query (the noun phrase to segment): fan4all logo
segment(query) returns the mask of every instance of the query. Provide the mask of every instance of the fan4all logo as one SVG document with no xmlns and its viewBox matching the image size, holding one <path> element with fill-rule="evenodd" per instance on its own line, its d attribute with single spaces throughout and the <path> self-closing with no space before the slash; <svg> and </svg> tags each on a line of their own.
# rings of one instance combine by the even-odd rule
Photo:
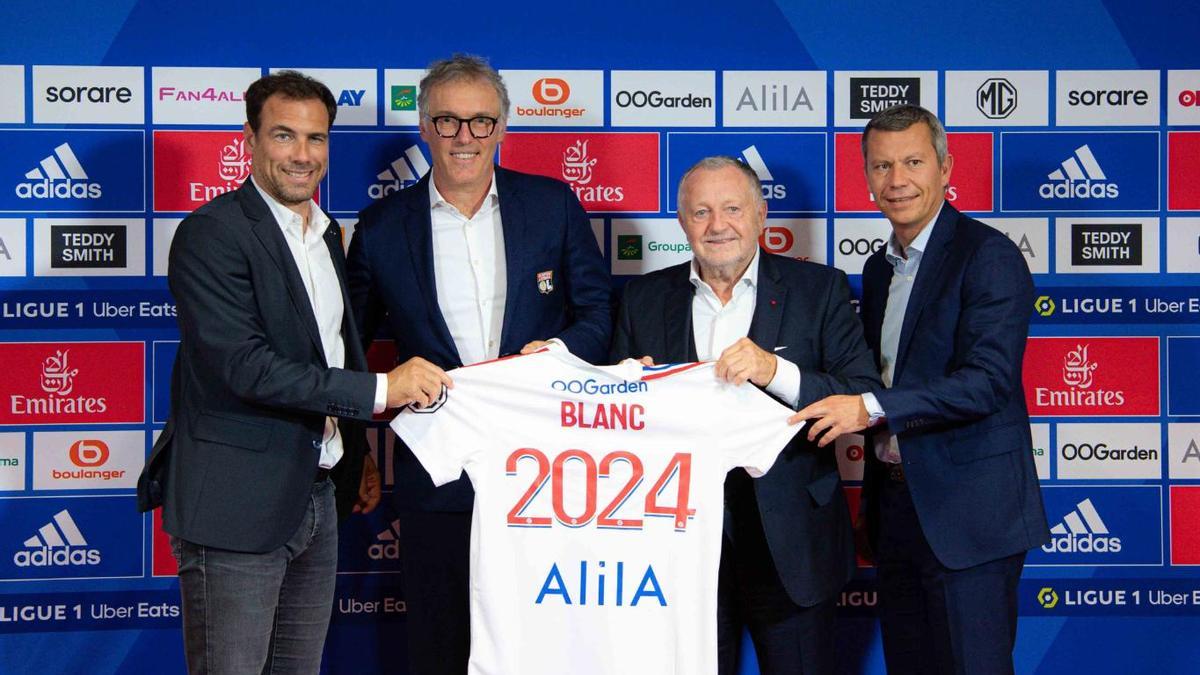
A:
<svg viewBox="0 0 1200 675">
<path fill-rule="evenodd" d="M 35 534 L 24 541 L 24 546 L 13 555 L 13 563 L 20 568 L 37 567 L 62 567 L 99 565 L 102 561 L 100 551 L 90 547 L 68 510 L 64 509 L 54 515 L 51 520 L 39 528 Z"/>
</svg>

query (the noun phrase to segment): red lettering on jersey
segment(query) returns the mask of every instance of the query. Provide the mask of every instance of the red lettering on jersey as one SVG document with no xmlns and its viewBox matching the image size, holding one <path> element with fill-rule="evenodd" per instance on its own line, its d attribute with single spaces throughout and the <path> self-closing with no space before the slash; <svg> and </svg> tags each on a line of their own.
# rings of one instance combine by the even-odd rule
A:
<svg viewBox="0 0 1200 675">
<path fill-rule="evenodd" d="M 640 404 L 612 403 L 589 404 L 592 406 L 589 412 L 588 403 L 580 402 L 562 401 L 560 405 L 560 418 L 562 427 L 575 427 L 587 429 L 600 429 L 643 430 L 645 426 L 644 420 L 645 408 Z"/>
</svg>

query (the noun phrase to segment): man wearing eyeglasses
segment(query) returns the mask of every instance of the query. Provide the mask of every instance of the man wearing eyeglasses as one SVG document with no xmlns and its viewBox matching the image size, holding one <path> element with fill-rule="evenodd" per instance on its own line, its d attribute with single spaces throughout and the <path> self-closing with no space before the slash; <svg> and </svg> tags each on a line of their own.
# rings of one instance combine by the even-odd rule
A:
<svg viewBox="0 0 1200 675">
<path fill-rule="evenodd" d="M 554 339 L 591 363 L 606 359 L 611 331 L 610 276 L 579 200 L 564 182 L 495 167 L 494 157 L 505 132 L 510 99 L 501 76 L 480 57 L 457 55 L 432 64 L 419 86 L 420 135 L 430 149 L 432 170 L 414 185 L 363 209 L 349 252 L 348 272 L 351 300 L 364 340 L 369 342 L 382 324 L 390 328 L 401 367 L 428 374 L 430 401 L 440 393 L 443 370 L 537 349 Z M 437 488 L 410 451 L 397 441 L 395 497 L 399 512 L 402 568 L 408 617 L 409 671 L 420 675 L 465 673 L 469 651 L 469 539 L 473 492 L 466 477 Z"/>
</svg>

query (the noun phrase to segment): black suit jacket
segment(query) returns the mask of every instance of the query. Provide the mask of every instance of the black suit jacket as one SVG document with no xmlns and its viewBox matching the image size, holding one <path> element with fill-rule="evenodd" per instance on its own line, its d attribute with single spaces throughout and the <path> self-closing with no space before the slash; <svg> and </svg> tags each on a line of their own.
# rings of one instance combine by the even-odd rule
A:
<svg viewBox="0 0 1200 675">
<path fill-rule="evenodd" d="M 826 266 L 789 259 L 761 252 L 755 310 L 749 333 L 752 342 L 768 351 L 783 347 L 776 354 L 796 364 L 801 372 L 800 407 L 830 395 L 856 393 L 880 387 L 875 365 L 863 339 L 861 324 L 852 307 L 846 274 Z M 854 553 L 849 515 L 832 447 L 820 449 L 801 432 L 789 443 L 767 475 L 753 481 L 764 532 L 783 584 L 794 603 L 809 607 L 837 594 L 854 570 Z M 629 281 L 621 303 L 611 356 L 613 361 L 650 355 L 658 363 L 685 362 L 694 354 L 691 309 L 694 289 L 689 280 L 690 261 Z"/>
<path fill-rule="evenodd" d="M 356 495 L 366 443 L 361 422 L 371 418 L 377 377 L 364 371 L 366 366 L 345 288 L 344 258 L 336 222 L 323 234 L 341 284 L 344 306 L 345 369 L 327 367 L 310 300 L 280 228 L 258 191 L 248 182 L 238 190 L 218 197 L 181 222 L 170 248 L 168 282 L 177 304 L 181 341 L 172 376 L 170 417 L 138 481 L 139 508 L 144 511 L 162 505 L 165 531 L 197 544 L 247 552 L 266 552 L 284 544 L 303 518 L 318 463 L 326 416 L 338 416 L 345 453 L 334 470 L 340 511 L 344 513 Z"/>
<path fill-rule="evenodd" d="M 530 341 L 560 338 L 572 353 L 594 364 L 606 358 L 612 329 L 611 278 L 582 205 L 564 182 L 496 167 L 495 177 L 503 232 L 507 276 L 506 301 L 499 347 L 500 356 L 515 354 Z M 363 339 L 370 340 L 385 323 L 395 340 L 399 363 L 418 355 L 446 370 L 464 365 L 439 307 L 435 282 L 429 190 L 430 173 L 415 184 L 362 210 L 348 256 L 350 294 Z M 474 494 L 466 477 L 435 489 L 430 477 L 409 450 L 397 440 L 395 499 L 404 510 L 469 512 Z M 549 274 L 549 285 L 539 285 L 539 275 Z"/>
<path fill-rule="evenodd" d="M 875 394 L 887 417 L 888 431 L 898 436 L 906 481 L 925 537 L 941 564 L 959 570 L 1020 552 L 1045 543 L 1049 537 L 1031 446 L 1029 421 L 1022 382 L 1023 358 L 1035 288 L 1023 255 L 1005 235 L 945 204 L 931 231 L 904 316 L 891 389 Z M 862 314 L 867 341 L 878 360 L 882 325 L 893 270 L 882 249 L 867 259 L 863 274 Z M 864 479 L 863 505 L 873 539 L 878 534 L 878 495 L 884 479 L 884 465 L 869 450 Z"/>
</svg>

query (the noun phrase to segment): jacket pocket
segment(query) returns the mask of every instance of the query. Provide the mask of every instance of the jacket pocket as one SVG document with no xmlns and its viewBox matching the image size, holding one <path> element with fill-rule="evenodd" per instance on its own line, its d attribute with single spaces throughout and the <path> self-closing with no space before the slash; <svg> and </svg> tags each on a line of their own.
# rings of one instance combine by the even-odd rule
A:
<svg viewBox="0 0 1200 675">
<path fill-rule="evenodd" d="M 198 440 L 232 446 L 261 452 L 266 449 L 271 435 L 271 426 L 248 418 L 226 414 L 202 413 L 196 419 L 193 432 L 194 437 Z"/>
</svg>

